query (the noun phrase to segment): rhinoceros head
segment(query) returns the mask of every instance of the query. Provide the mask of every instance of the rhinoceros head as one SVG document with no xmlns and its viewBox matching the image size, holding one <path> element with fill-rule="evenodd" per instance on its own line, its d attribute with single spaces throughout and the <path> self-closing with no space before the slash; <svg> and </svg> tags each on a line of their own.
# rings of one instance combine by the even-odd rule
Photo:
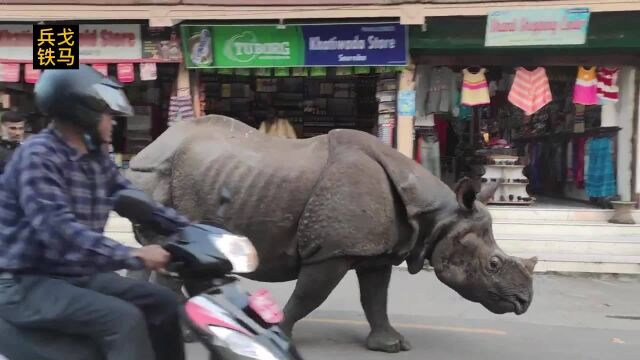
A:
<svg viewBox="0 0 640 360">
<path fill-rule="evenodd" d="M 524 259 L 506 255 L 496 243 L 493 235 L 491 217 L 485 205 L 497 187 L 488 187 L 477 193 L 470 179 L 464 179 L 456 185 L 457 206 L 448 213 L 448 219 L 442 221 L 437 242 L 430 257 L 430 262 L 440 280 L 468 300 L 480 303 L 492 312 L 500 314 L 510 312 L 521 314 L 527 311 L 533 297 L 532 277 L 537 258 Z"/>
</svg>

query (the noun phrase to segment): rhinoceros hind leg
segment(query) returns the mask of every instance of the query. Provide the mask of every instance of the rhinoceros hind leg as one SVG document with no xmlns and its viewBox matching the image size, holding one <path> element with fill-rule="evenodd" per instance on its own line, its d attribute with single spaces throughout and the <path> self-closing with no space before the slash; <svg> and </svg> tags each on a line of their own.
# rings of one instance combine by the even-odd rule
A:
<svg viewBox="0 0 640 360">
<path fill-rule="evenodd" d="M 411 349 L 410 343 L 399 333 L 390 324 L 387 313 L 388 288 L 392 269 L 391 265 L 384 265 L 375 267 L 362 267 L 356 269 L 359 282 L 361 303 L 371 328 L 371 331 L 367 339 L 367 347 L 369 350 L 396 353 L 402 351 L 407 351 Z"/>
<path fill-rule="evenodd" d="M 284 319 L 281 326 L 284 332 L 290 336 L 295 323 L 305 317 L 323 303 L 332 291 L 341 280 L 350 268 L 351 262 L 347 259 L 341 258 L 337 258 L 315 264 L 307 265 L 303 265 L 301 269 L 293 292 L 284 309 Z"/>
</svg>

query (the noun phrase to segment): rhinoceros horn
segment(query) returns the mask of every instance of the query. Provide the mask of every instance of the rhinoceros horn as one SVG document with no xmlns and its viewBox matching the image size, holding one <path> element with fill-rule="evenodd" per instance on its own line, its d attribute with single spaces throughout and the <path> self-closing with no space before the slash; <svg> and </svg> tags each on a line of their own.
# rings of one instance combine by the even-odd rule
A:
<svg viewBox="0 0 640 360">
<path fill-rule="evenodd" d="M 523 262 L 525 267 L 530 274 L 533 275 L 534 269 L 538 261 L 538 258 L 534 256 L 534 257 L 527 259 L 523 259 Z"/>
</svg>

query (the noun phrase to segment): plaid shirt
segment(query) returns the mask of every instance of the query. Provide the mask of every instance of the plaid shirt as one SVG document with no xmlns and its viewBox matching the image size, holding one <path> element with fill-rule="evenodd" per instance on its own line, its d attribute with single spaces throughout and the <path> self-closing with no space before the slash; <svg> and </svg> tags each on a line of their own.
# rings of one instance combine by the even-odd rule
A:
<svg viewBox="0 0 640 360">
<path fill-rule="evenodd" d="M 130 257 L 132 249 L 102 235 L 110 212 L 113 207 L 113 196 L 117 191 L 131 187 L 131 183 L 122 175 L 107 154 L 81 154 L 67 144 L 55 130 L 48 129 L 32 137 L 17 150 L 0 179 L 0 271 L 58 275 L 82 275 L 115 270 L 140 268 L 141 260 Z M 172 210 L 158 206 L 157 212 L 167 215 L 185 225 L 189 222 Z"/>
</svg>

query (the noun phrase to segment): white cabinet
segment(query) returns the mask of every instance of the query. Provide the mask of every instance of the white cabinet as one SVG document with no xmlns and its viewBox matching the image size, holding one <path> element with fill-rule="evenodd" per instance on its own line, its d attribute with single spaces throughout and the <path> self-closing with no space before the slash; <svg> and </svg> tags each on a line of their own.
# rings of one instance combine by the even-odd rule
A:
<svg viewBox="0 0 640 360">
<path fill-rule="evenodd" d="M 491 156 L 490 159 L 491 164 L 484 165 L 484 174 L 482 178 L 482 186 L 483 188 L 493 183 L 498 183 L 498 187 L 493 197 L 489 203 L 494 204 L 523 205 L 528 205 L 536 201 L 527 192 L 528 179 L 524 176 L 522 172 L 525 166 L 518 164 L 518 157 L 514 156 Z"/>
</svg>

